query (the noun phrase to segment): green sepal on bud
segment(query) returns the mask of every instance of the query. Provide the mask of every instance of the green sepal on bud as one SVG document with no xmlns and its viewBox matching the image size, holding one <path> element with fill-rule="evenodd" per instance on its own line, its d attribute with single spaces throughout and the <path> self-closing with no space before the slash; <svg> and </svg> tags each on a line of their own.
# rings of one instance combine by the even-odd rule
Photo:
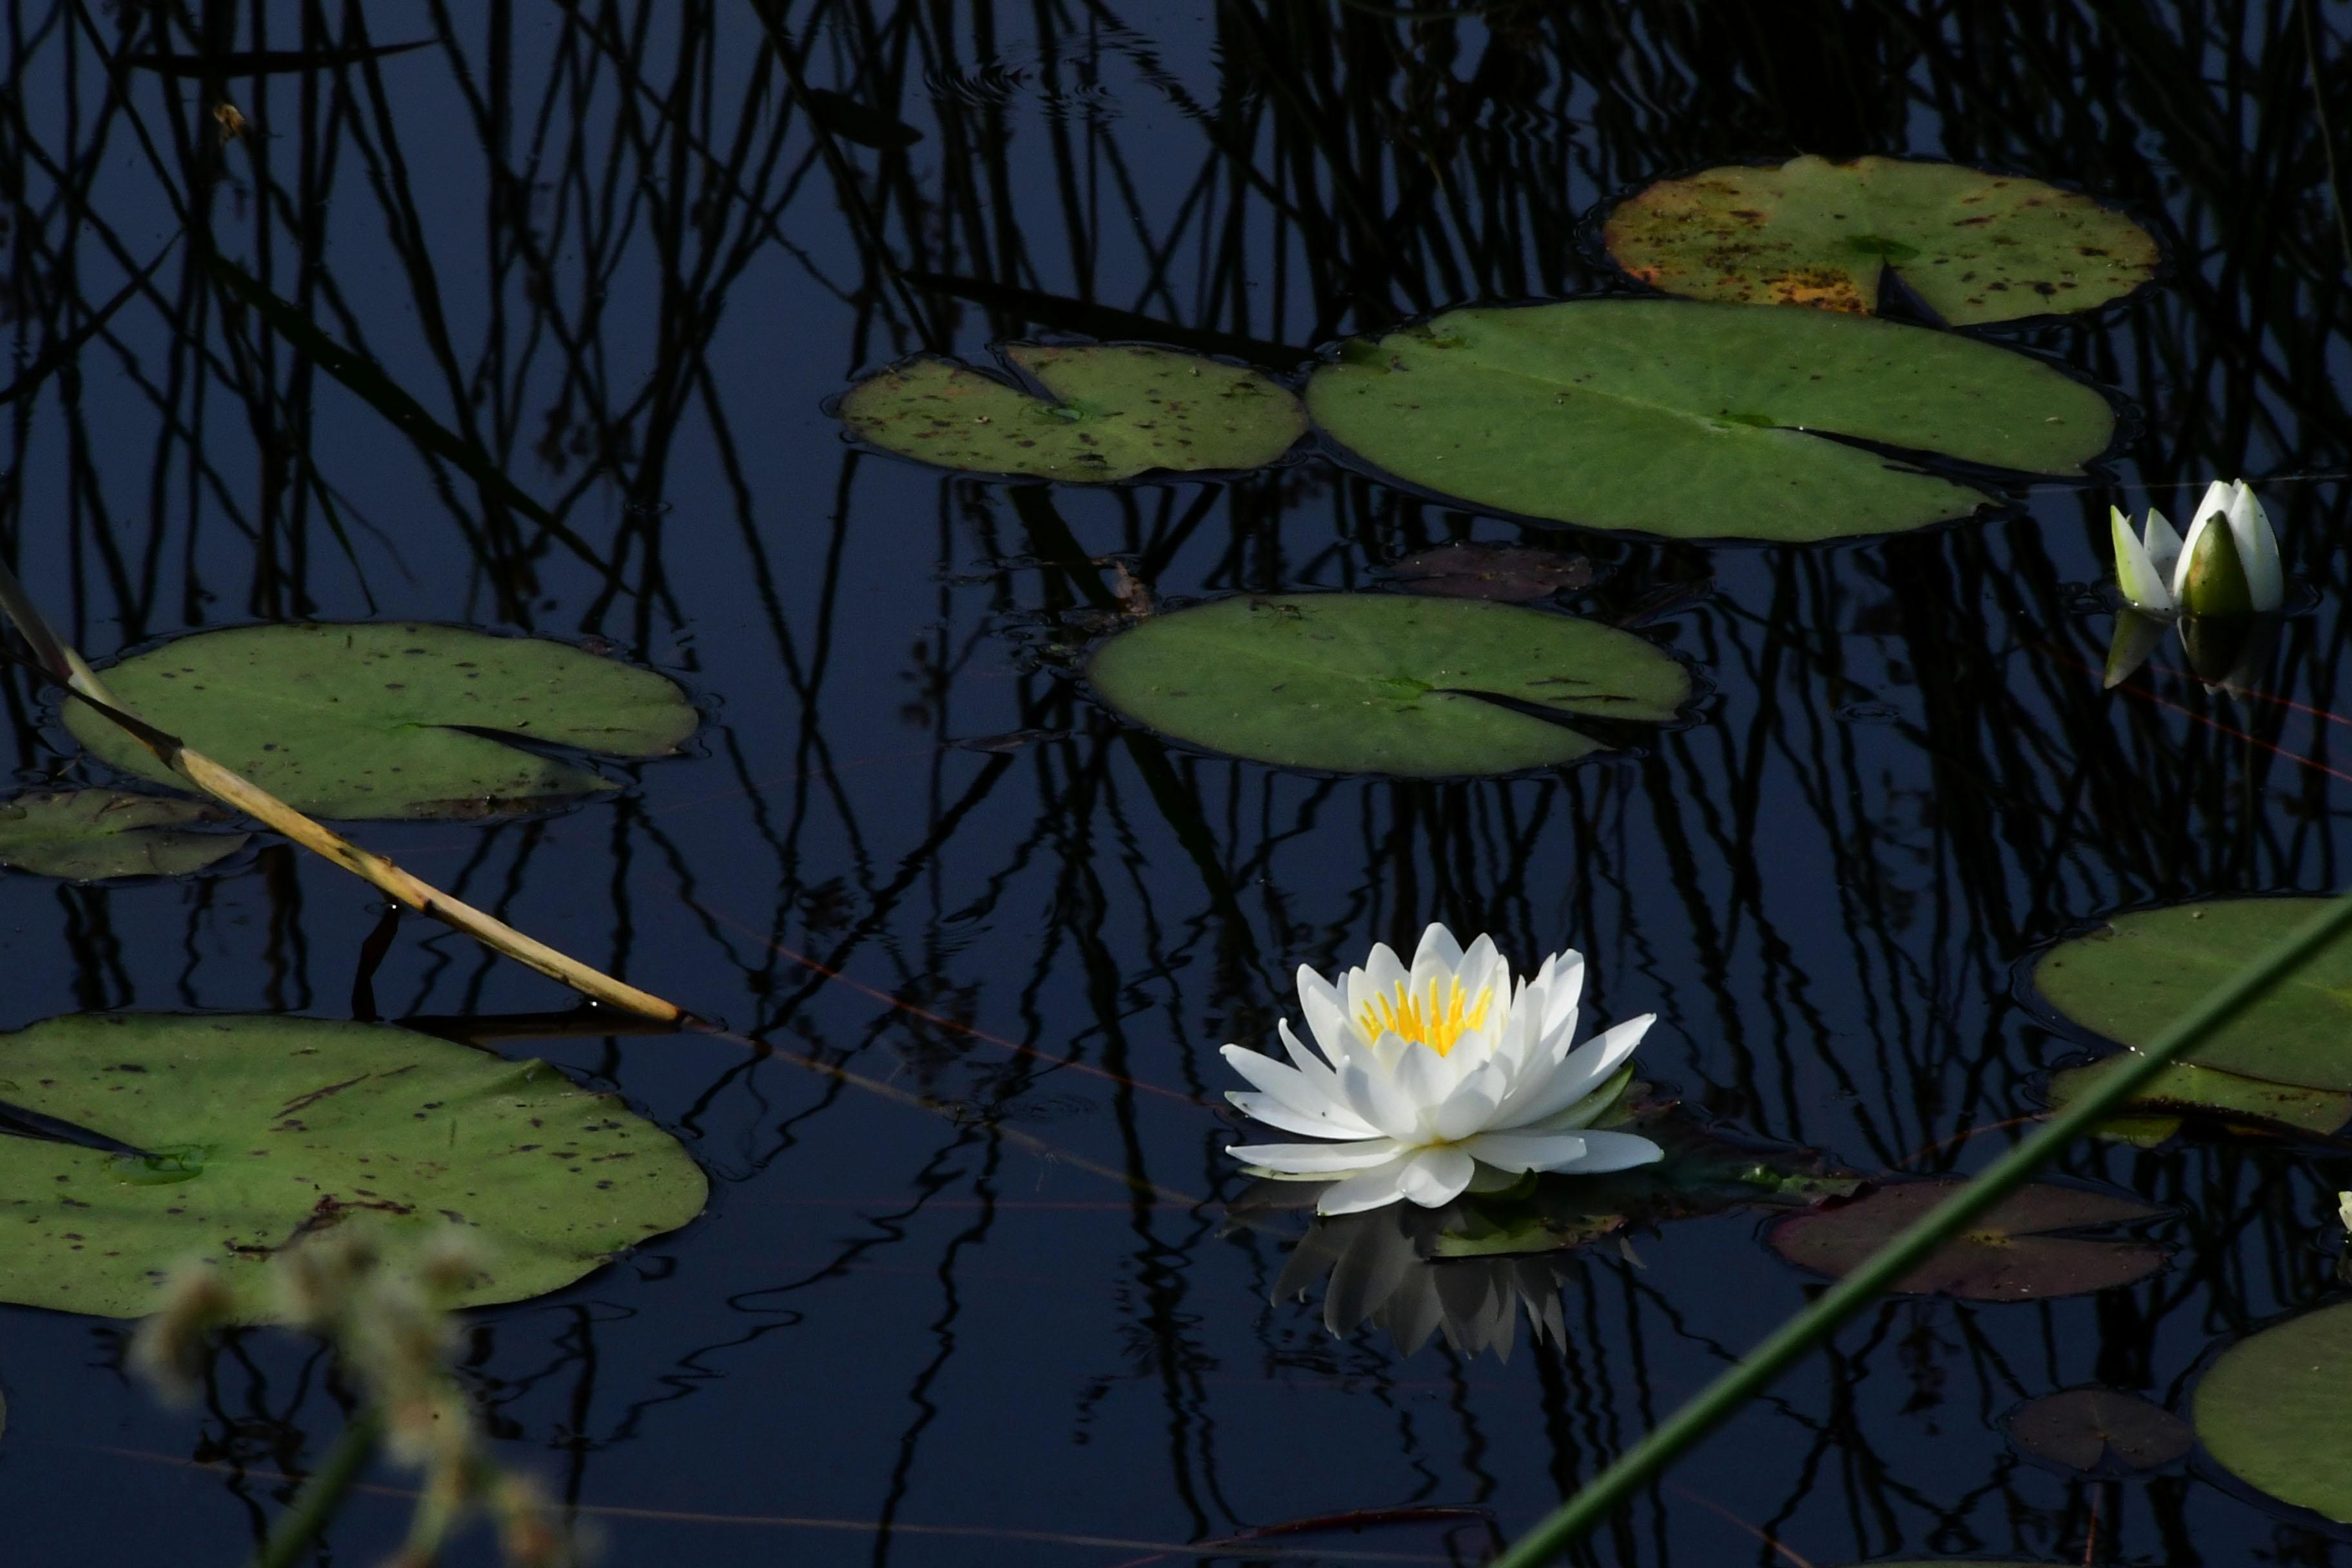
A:
<svg viewBox="0 0 2352 1568">
<path fill-rule="evenodd" d="M 2178 595 L 2182 613 L 2194 616 L 2242 616 L 2252 614 L 2255 607 L 2252 585 L 2231 527 L 2218 519 L 2213 524 L 2198 529 Z"/>
</svg>

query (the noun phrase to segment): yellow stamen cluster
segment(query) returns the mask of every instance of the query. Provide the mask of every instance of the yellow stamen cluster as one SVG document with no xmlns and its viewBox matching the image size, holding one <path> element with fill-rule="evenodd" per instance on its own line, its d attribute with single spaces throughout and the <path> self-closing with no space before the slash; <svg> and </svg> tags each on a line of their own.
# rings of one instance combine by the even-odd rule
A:
<svg viewBox="0 0 2352 1568">
<path fill-rule="evenodd" d="M 1384 1032 L 1391 1032 L 1405 1041 L 1427 1047 L 1444 1058 L 1465 1034 L 1481 1028 L 1493 1001 L 1493 987 L 1483 988 L 1472 998 L 1458 979 L 1444 983 L 1430 981 L 1425 999 L 1412 993 L 1404 982 L 1395 984 L 1393 999 L 1382 996 L 1361 1005 L 1357 1018 L 1368 1037 L 1376 1041 Z M 1443 985 L 1450 985 L 1450 994 L 1442 994 Z"/>
</svg>

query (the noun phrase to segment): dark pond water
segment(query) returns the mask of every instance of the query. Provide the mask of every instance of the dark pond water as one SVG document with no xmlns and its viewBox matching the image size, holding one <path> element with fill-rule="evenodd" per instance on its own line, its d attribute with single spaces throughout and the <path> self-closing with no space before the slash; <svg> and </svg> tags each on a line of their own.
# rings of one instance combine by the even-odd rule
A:
<svg viewBox="0 0 2352 1568">
<path fill-rule="evenodd" d="M 627 791 L 534 820 L 361 828 L 362 838 L 553 942 L 727 1022 L 730 1036 L 566 1037 L 560 987 L 412 919 L 372 973 L 373 1008 L 557 1062 L 678 1133 L 714 1179 L 705 1217 L 555 1296 L 470 1317 L 463 1368 L 509 1459 L 541 1475 L 622 1564 L 1478 1561 L 1808 1299 L 1747 1211 L 1636 1229 L 1526 1277 L 1559 1296 L 1562 1342 L 1496 1354 L 1325 1327 L 1321 1298 L 1272 1300 L 1300 1223 L 1235 1224 L 1222 1043 L 1266 1038 L 1301 962 L 1328 971 L 1440 918 L 1522 956 L 1581 948 L 1603 1020 L 1655 1009 L 1643 1073 L 1730 1132 L 1811 1148 L 1857 1173 L 1967 1172 L 2021 1135 L 2048 1070 L 2084 1050 L 2028 1007 L 2020 965 L 2104 912 L 2211 892 L 2338 888 L 2346 825 L 2347 254 L 2324 133 L 2352 134 L 2343 2 L 2163 6 L 1486 5 L 1409 25 L 1384 5 L 1287 0 L 793 6 L 805 81 L 872 109 L 824 157 L 747 5 L 98 5 L 28 0 L 8 10 L 6 328 L 20 366 L 75 334 L 177 235 L 151 279 L 6 416 L 4 540 L 35 595 L 95 659 L 191 627 L 289 618 L 415 617 L 597 642 L 686 681 L 709 715 L 690 758 L 609 771 Z M 1256 477 L 1053 491 L 959 479 L 845 445 L 823 405 L 857 374 L 928 346 L 967 354 L 1039 331 L 1314 346 L 1446 305 L 1617 288 L 1578 227 L 1598 203 L 1663 173 L 1800 152 L 1942 156 L 2071 184 L 2136 213 L 2167 246 L 2168 275 L 2114 310 L 1991 334 L 2062 358 L 2132 406 L 2125 445 L 2088 487 L 2038 486 L 1971 525 L 1843 546 L 1696 548 L 1538 529 L 1447 508 L 1307 457 Z M 2343 1562 L 2330 1526 L 2251 1495 L 2199 1457 L 2137 1479 L 2083 1479 L 2020 1457 L 2000 1417 L 2040 1394 L 2097 1383 L 2175 1405 L 2221 1343 L 2334 1296 L 2340 1145 L 2084 1145 L 2064 1168 L 2158 1204 L 2169 1266 L 2132 1286 L 2026 1306 L 1910 1299 L 1881 1306 L 1645 1496 L 1585 1560 L 1645 1565 L 1957 1558 L 2171 1564 Z M 1371 584 L 1387 563 L 1455 538 L 1576 549 L 1600 569 L 1564 605 L 1641 628 L 1707 686 L 1688 726 L 1559 774 L 1443 785 L 1323 778 L 1162 750 L 1124 731 L 1054 667 L 1118 564 L 1162 597 Z M 233 1335 L 198 1405 L 171 1411 L 122 1370 L 123 1324 L 6 1307 L 0 1487 L 13 1563 L 238 1562 L 347 1414 L 321 1347 L 274 1331 Z M 380 900 L 316 858 L 266 845 L 197 879 L 84 887 L 0 877 L 0 1026 L 97 1007 L 352 1015 Z M 2210 478 L 2255 477 L 2303 593 L 2247 699 L 2209 693 L 2168 647 L 2134 683 L 2102 692 L 2107 505 L 2189 507 Z M 514 512 L 237 311 L 201 268 L 207 252 L 238 259 L 493 455 L 583 549 Z M 418 39 L 409 54 L 226 79 L 248 132 L 224 148 L 203 79 L 108 65 L 116 53 L 279 50 Z M 7 735 L 20 780 L 84 777 L 44 698 L 15 684 Z M 406 1502 L 366 1493 L 332 1530 L 332 1562 L 377 1562 L 399 1541 Z M 1275 1528 L 1381 1510 L 1376 1527 Z"/>
</svg>

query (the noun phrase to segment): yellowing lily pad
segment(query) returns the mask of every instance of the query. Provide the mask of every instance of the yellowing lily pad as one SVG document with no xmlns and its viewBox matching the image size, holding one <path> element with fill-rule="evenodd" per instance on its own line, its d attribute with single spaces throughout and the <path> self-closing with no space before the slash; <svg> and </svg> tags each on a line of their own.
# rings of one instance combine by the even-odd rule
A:
<svg viewBox="0 0 2352 1568">
<path fill-rule="evenodd" d="M 2260 1491 L 2340 1522 L 2352 1524 L 2352 1471 L 2343 1463 L 2343 1435 L 2352 1431 L 2352 1384 L 2343 1373 L 2352 1363 L 2352 1302 L 2305 1313 L 2240 1341 L 2215 1362 L 2194 1391 L 2191 1414 L 2196 1435 L 2219 1464 Z"/>
<path fill-rule="evenodd" d="M 2023 1186 L 1999 1204 L 1896 1287 L 1904 1294 L 1943 1294 L 1982 1301 L 2017 1301 L 2089 1292 L 2126 1285 L 2156 1271 L 2167 1260 L 2167 1249 L 2153 1243 L 2074 1234 L 2154 1218 L 2160 1211 L 2119 1196 L 2045 1184 Z M 1826 1276 L 1843 1276 L 1948 1196 L 1958 1183 L 1933 1179 L 1885 1185 L 1849 1203 L 1798 1213 L 1777 1224 L 1769 1234 L 1769 1244 L 1788 1261 Z"/>
<path fill-rule="evenodd" d="M 950 468 L 1083 483 L 1112 482 L 1152 471 L 1222 471 L 1257 468 L 1283 456 L 1305 431 L 1305 416 L 1294 394 L 1261 372 L 1181 352 L 1129 344 L 1063 346 L 1014 343 L 1002 347 L 1003 355 L 1051 395 L 1045 398 L 952 361 L 923 356 L 857 382 L 841 400 L 837 412 L 851 434 L 882 449 Z"/>
<path fill-rule="evenodd" d="M 1602 234 L 1611 255 L 1627 272 L 1670 293 L 1719 302 L 1802 305 L 1866 315 L 1877 310 L 1882 268 L 1890 269 L 1948 324 L 1972 325 L 2092 308 L 2126 295 L 2153 276 L 2160 254 L 2154 239 L 2130 219 L 2085 196 L 2036 181 L 1947 163 L 1865 157 L 1844 164 L 1804 155 L 1777 167 L 1725 166 L 1654 184 L 1613 210 Z"/>
<path fill-rule="evenodd" d="M 2075 474 L 2110 443 L 2115 417 L 2105 396 L 2041 361 L 1975 340 L 1874 319 L 1654 300 L 1588 300 L 1525 307 L 1457 310 L 1347 351 L 1311 376 L 1306 404 L 1316 424 L 1363 462 L 1407 482 L 1483 509 L 1564 522 L 1677 537 L 1812 541 L 1913 528 L 1968 517 L 1990 499 L 1975 487 L 1829 437 L 1843 437 L 2022 473 Z"/>
<path fill-rule="evenodd" d="M 454 1223 L 475 1234 L 487 1256 L 487 1271 L 459 1299 L 467 1306 L 522 1300 L 568 1285 L 630 1247 L 693 1219 L 707 1198 L 707 1181 L 678 1142 L 608 1096 L 583 1090 L 543 1062 L 513 1061 L 393 1026 L 268 1016 L 80 1014 L 0 1037 L 0 1101 L 134 1151 L 0 1135 L 0 1300 L 120 1318 L 153 1310 L 165 1273 L 190 1258 L 218 1265 L 250 1321 L 267 1316 L 266 1260 L 295 1238 L 333 1226 L 417 1233 Z"/>
<path fill-rule="evenodd" d="M 683 692 L 665 677 L 563 644 L 430 625 L 363 623 L 260 626 L 195 634 L 124 660 L 104 672 L 109 687 L 138 715 L 306 813 L 346 819 L 472 816 L 612 788 L 583 766 L 520 749 L 495 736 L 639 759 L 669 755 L 693 732 L 698 718 Z M 91 753 L 129 773 L 169 785 L 180 780 L 111 721 L 71 700 L 63 711 L 68 729 Z"/>
<path fill-rule="evenodd" d="M 1087 678 L 1102 700 L 1136 721 L 1181 742 L 1276 765 L 1323 772 L 1432 777 L 1507 773 L 1565 763 L 1603 748 L 1601 742 L 1568 726 L 1580 716 L 1655 724 L 1673 719 L 1691 690 L 1680 664 L 1640 637 L 1600 624 L 1502 604 L 1378 594 L 1236 596 L 1149 617 L 1101 643 L 1087 663 Z M 1496 698 L 1559 715 L 1559 722 L 1506 706 Z"/>
<path fill-rule="evenodd" d="M 2306 897 L 2210 900 L 2117 915 L 2104 930 L 2055 945 L 2035 966 L 2032 982 L 2053 1008 L 2078 1026 L 2128 1047 L 2143 1048 L 2202 997 L 2309 920 L 2325 900 Z M 2352 935 L 2335 940 L 2253 1005 L 2240 1011 L 2187 1054 L 2186 1061 L 2244 1078 L 2336 1093 L 2352 1092 Z"/>
<path fill-rule="evenodd" d="M 196 802 L 100 789 L 58 792 L 34 792 L 0 801 L 0 865 L 43 876 L 82 881 L 136 876 L 182 876 L 203 869 L 243 848 L 250 835 L 190 830 L 226 820 L 222 812 Z"/>
</svg>

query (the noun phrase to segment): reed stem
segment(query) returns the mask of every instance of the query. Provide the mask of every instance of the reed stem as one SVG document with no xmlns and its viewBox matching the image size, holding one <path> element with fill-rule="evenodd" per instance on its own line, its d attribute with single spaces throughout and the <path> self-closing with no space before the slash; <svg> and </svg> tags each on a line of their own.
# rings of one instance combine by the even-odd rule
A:
<svg viewBox="0 0 2352 1568">
<path fill-rule="evenodd" d="M 2340 897 L 2284 940 L 2205 996 L 2142 1051 L 2128 1053 L 2128 1065 L 2051 1117 L 2036 1131 L 1853 1269 L 1673 1414 L 1669 1418 L 1509 1547 L 1488 1568 L 1537 1568 L 1576 1542 L 1832 1334 L 1840 1326 L 1898 1283 L 1968 1224 L 2043 1169 L 2067 1144 L 2120 1107 L 2173 1060 L 2252 1004 L 2326 942 L 2352 928 L 2352 894 Z"/>
</svg>

